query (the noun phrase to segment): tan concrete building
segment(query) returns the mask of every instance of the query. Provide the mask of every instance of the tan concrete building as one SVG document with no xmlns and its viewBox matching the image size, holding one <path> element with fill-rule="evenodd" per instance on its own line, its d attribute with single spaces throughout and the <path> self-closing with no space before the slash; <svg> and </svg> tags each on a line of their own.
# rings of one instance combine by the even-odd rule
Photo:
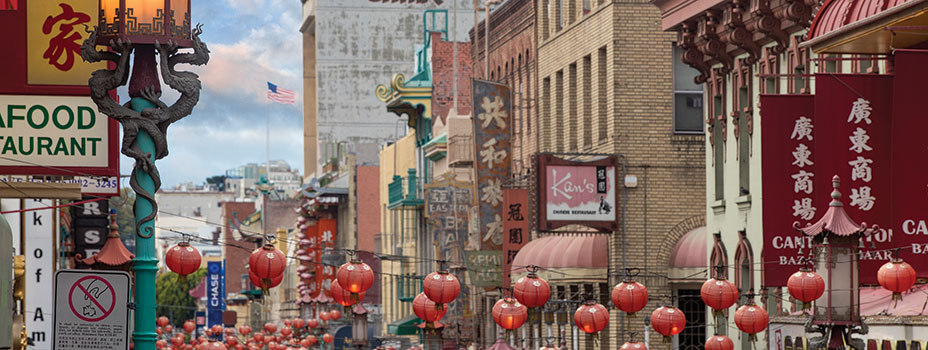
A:
<svg viewBox="0 0 928 350">
<path fill-rule="evenodd" d="M 552 299 L 574 306 L 587 294 L 607 306 L 612 287 L 623 279 L 625 268 L 640 269 L 636 279 L 650 289 L 651 301 L 638 318 L 626 319 L 624 313 L 610 307 L 610 324 L 596 342 L 572 325 L 573 308 L 545 309 L 555 313 L 567 313 L 568 321 L 543 325 L 540 334 L 564 340 L 569 349 L 600 349 L 616 348 L 629 339 L 628 332 L 637 332 L 636 341 L 644 340 L 646 316 L 659 306 L 672 303 L 686 313 L 688 325 L 706 325 L 706 312 L 699 295 L 699 287 L 707 276 L 705 245 L 705 138 L 703 133 L 701 87 L 693 84 L 690 67 L 674 64 L 676 35 L 661 31 L 659 10 L 645 1 L 574 0 L 538 0 L 537 5 L 537 66 L 539 152 L 561 153 L 560 157 L 581 160 L 600 155 L 617 155 L 619 159 L 618 183 L 620 200 L 617 206 L 619 230 L 608 236 L 608 245 L 597 244 L 601 236 L 577 236 L 573 239 L 593 240 L 588 256 L 608 256 L 608 274 L 603 274 L 599 264 L 577 257 L 575 266 L 565 266 L 575 275 L 598 271 L 598 278 L 572 279 L 568 276 L 551 273 Z M 707 328 L 700 326 L 690 326 L 670 343 L 659 342 L 660 335 L 650 330 L 650 349 L 703 348 Z M 573 234 L 584 228 L 568 228 Z"/>
</svg>

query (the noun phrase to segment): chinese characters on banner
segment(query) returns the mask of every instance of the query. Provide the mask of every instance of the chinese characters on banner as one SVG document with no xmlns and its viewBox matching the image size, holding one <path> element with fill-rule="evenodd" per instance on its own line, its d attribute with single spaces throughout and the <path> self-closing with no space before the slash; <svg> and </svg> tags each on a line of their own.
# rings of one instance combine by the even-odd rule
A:
<svg viewBox="0 0 928 350">
<path fill-rule="evenodd" d="M 891 232 L 895 232 L 892 246 L 905 248 L 900 251 L 900 257 L 915 267 L 919 278 L 928 277 L 928 231 L 928 177 L 924 169 L 925 156 L 928 151 L 928 138 L 923 134 L 928 128 L 928 120 L 925 116 L 925 99 L 923 85 L 928 79 L 928 72 L 925 68 L 925 62 L 928 62 L 928 52 L 897 50 L 894 56 L 895 75 L 893 80 L 892 161 L 892 211 Z M 887 167 L 885 163 L 879 166 Z"/>
<path fill-rule="evenodd" d="M 473 80 L 474 110 L 474 124 L 475 168 L 476 178 L 475 187 L 479 210 L 479 242 L 469 241 L 466 250 L 498 251 L 502 249 L 503 238 L 503 186 L 510 176 L 511 144 L 511 89 L 506 85 L 480 80 Z"/>
<path fill-rule="evenodd" d="M 473 204 L 473 187 L 470 183 L 457 181 L 453 179 L 446 179 L 424 185 L 427 223 L 427 229 L 436 244 L 437 258 L 448 262 L 454 266 L 464 261 L 464 246 L 466 242 L 468 231 L 468 212 Z M 458 275 L 459 280 L 462 280 L 460 294 L 456 299 L 447 305 L 448 309 L 446 316 L 447 321 L 457 321 L 464 317 L 473 314 L 468 308 L 469 293 L 464 275 Z"/>
<path fill-rule="evenodd" d="M 335 248 L 337 228 L 337 220 L 332 218 L 325 218 L 319 219 L 317 224 L 318 228 L 317 242 L 318 244 L 314 246 L 317 254 L 316 275 L 315 279 L 317 288 L 324 292 L 328 291 L 331 284 L 334 280 L 337 267 L 335 267 L 325 264 L 322 256 L 325 248 Z"/>
<path fill-rule="evenodd" d="M 763 180 L 762 184 L 763 208 L 764 246 L 762 252 L 765 270 L 763 284 L 769 286 L 785 285 L 787 279 L 810 256 L 811 239 L 803 236 L 792 227 L 793 222 L 798 222 L 803 226 L 818 218 L 817 211 L 821 206 L 813 197 L 815 186 L 813 181 L 816 175 L 813 153 L 819 130 L 813 114 L 814 95 L 762 95 L 760 99 L 761 107 L 761 128 Z M 818 191 L 830 192 L 829 186 Z"/>
<path fill-rule="evenodd" d="M 319 276 L 321 257 L 321 248 L 318 243 L 319 242 L 318 233 L 318 221 L 311 219 L 309 219 L 303 232 L 305 240 L 309 241 L 309 246 L 306 250 L 306 260 L 300 260 L 305 261 L 302 265 L 307 267 L 307 271 L 311 271 L 312 278 L 303 281 L 307 286 L 310 297 L 316 297 L 320 291 L 316 276 Z"/>
<path fill-rule="evenodd" d="M 887 250 L 905 242 L 892 236 L 891 217 L 892 204 L 891 181 L 891 140 L 893 76 L 885 75 L 845 75 L 817 74 L 816 78 L 815 121 L 821 128 L 816 135 L 815 170 L 818 175 L 814 180 L 815 186 L 823 190 L 816 192 L 813 203 L 823 211 L 831 199 L 831 178 L 837 174 L 841 179 L 842 202 L 847 213 L 857 223 L 878 224 L 882 229 L 864 241 L 860 253 L 860 279 L 862 283 L 877 283 L 876 277 L 879 267 L 890 259 L 890 254 Z"/>
<path fill-rule="evenodd" d="M 38 1 L 30 2 L 27 11 L 27 30 L 28 84 L 59 85 L 79 85 L 86 86 L 88 77 L 95 70 L 105 68 L 105 63 L 97 63 L 91 64 L 83 61 L 80 56 L 80 46 L 89 34 L 85 30 L 85 26 L 92 28 L 98 23 L 98 8 L 99 4 L 97 0 L 58 0 L 54 1 Z"/>
<path fill-rule="evenodd" d="M 525 189 L 504 189 L 504 230 L 503 253 L 504 258 L 503 277 L 503 286 L 511 286 L 510 273 L 512 270 L 512 262 L 519 251 L 529 240 L 529 199 L 528 194 L 529 190 Z"/>
</svg>

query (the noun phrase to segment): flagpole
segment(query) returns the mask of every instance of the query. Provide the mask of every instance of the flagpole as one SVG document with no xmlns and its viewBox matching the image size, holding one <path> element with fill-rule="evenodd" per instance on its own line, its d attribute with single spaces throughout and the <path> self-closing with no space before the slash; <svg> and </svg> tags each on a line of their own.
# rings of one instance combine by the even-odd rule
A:
<svg viewBox="0 0 928 350">
<path fill-rule="evenodd" d="M 269 101 L 267 109 L 266 118 L 266 171 L 265 178 L 266 182 L 270 183 L 270 161 L 269 163 L 270 156 L 270 152 L 269 148 L 270 142 L 269 140 L 270 136 L 270 113 L 271 101 Z"/>
</svg>

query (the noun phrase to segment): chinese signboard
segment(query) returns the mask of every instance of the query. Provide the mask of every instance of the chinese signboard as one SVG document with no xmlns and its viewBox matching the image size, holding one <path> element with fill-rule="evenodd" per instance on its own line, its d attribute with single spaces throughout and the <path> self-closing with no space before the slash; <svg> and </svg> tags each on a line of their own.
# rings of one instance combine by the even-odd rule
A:
<svg viewBox="0 0 928 350">
<path fill-rule="evenodd" d="M 473 188 L 470 183 L 457 181 L 453 179 L 446 179 L 424 185 L 427 223 L 427 229 L 436 244 L 438 259 L 444 260 L 452 264 L 459 264 L 464 261 L 464 246 L 467 240 L 468 228 L 468 213 L 473 204 Z M 466 287 L 466 283 L 462 283 L 459 297 L 449 303 L 447 315 L 449 321 L 458 321 L 464 316 L 472 313 L 467 309 L 469 292 Z"/>
<path fill-rule="evenodd" d="M 324 248 L 334 248 L 336 240 L 337 228 L 337 220 L 333 218 L 318 219 L 317 226 L 317 236 L 316 241 L 318 244 L 314 245 L 316 252 L 316 258 L 318 262 L 315 266 L 315 283 L 319 291 L 327 291 L 335 278 L 336 267 L 329 264 L 324 264 L 323 251 Z M 318 291 L 314 294 L 318 295 Z"/>
<path fill-rule="evenodd" d="M 761 97 L 764 183 L 764 261 L 772 265 L 766 266 L 764 284 L 768 286 L 783 286 L 791 272 L 811 255 L 809 239 L 792 230 L 793 221 L 805 225 L 822 217 L 830 200 L 831 178 L 836 175 L 841 178 L 842 203 L 849 216 L 859 224 L 878 225 L 882 228 L 862 242 L 860 256 L 860 280 L 866 284 L 876 284 L 876 271 L 892 257 L 891 248 L 902 248 L 900 255 L 920 272 L 928 269 L 928 260 L 921 258 L 928 240 L 928 229 L 925 225 L 925 217 L 928 182 L 920 171 L 913 171 L 913 160 L 923 158 L 928 142 L 919 134 L 928 124 L 920 115 L 921 98 L 910 94 L 908 90 L 916 88 L 923 70 L 917 58 L 907 62 L 904 55 L 902 69 L 893 76 L 881 75 L 822 74 L 816 76 L 816 96 L 780 96 L 766 95 Z M 786 270 L 775 267 L 793 265 Z"/>
<path fill-rule="evenodd" d="M 504 231 L 503 254 L 504 259 L 503 272 L 503 286 L 507 287 L 511 285 L 510 275 L 512 268 L 512 262 L 519 251 L 528 241 L 529 237 L 529 190 L 525 189 L 504 189 Z"/>
<path fill-rule="evenodd" d="M 99 2 L 95 0 L 58 0 L 54 1 L 30 1 L 27 10 L 27 45 L 28 83 L 39 85 L 86 85 L 89 77 L 94 70 L 105 68 L 105 63 L 101 62 L 92 64 L 84 62 L 80 57 L 81 45 L 88 35 L 86 28 L 92 29 L 98 22 L 98 10 Z"/>
<path fill-rule="evenodd" d="M 606 232 L 612 232 L 617 229 L 616 202 L 618 192 L 616 186 L 617 157 L 612 156 L 593 161 L 584 162 L 570 161 L 554 157 L 550 154 L 539 154 L 537 159 L 538 189 L 538 231 L 548 231 L 570 224 L 580 224 Z"/>
<path fill-rule="evenodd" d="M 503 240 L 503 186 L 510 176 L 511 144 L 511 89 L 506 85 L 480 80 L 473 80 L 474 132 L 475 160 L 474 165 L 476 176 L 475 187 L 479 210 L 479 242 L 468 242 L 467 250 L 501 250 Z"/>
<path fill-rule="evenodd" d="M 54 307 L 54 341 L 56 350 L 76 350 L 93 349 L 106 350 L 129 349 L 128 335 L 129 331 L 129 314 L 128 310 L 130 277 L 128 273 L 120 271 L 61 270 L 55 274 Z"/>
<path fill-rule="evenodd" d="M 117 129 L 115 123 L 99 112 L 90 97 L 12 95 L 0 95 L 0 164 L 0 173 L 6 174 L 89 175 L 116 175 L 118 170 Z"/>
</svg>

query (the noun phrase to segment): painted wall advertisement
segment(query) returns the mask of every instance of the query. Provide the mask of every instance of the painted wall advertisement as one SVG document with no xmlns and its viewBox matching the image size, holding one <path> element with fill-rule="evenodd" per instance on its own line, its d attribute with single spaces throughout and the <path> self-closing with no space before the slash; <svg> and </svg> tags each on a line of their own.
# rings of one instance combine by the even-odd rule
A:
<svg viewBox="0 0 928 350">
<path fill-rule="evenodd" d="M 923 158 L 928 141 L 917 132 L 928 127 L 928 121 L 920 116 L 920 97 L 911 93 L 926 76 L 918 60 L 928 57 L 921 53 L 903 52 L 895 75 L 822 74 L 816 76 L 816 96 L 798 96 L 765 95 L 761 97 L 764 183 L 763 187 L 764 261 L 772 265 L 765 266 L 764 285 L 783 286 L 790 274 L 810 256 L 811 239 L 802 236 L 792 228 L 794 222 L 802 226 L 820 219 L 829 204 L 833 176 L 840 176 L 841 199 L 850 218 L 858 224 L 878 225 L 880 229 L 862 241 L 860 257 L 860 281 L 865 284 L 876 284 L 877 269 L 892 257 L 891 248 L 901 248 L 900 256 L 912 265 L 921 278 L 928 276 L 928 255 L 927 195 L 928 181 L 920 171 L 913 171 L 913 160 Z M 787 269 L 777 269 L 778 266 L 792 266 Z"/>
<path fill-rule="evenodd" d="M 586 162 L 572 161 L 558 158 L 551 154 L 539 154 L 537 159 L 538 189 L 538 230 L 548 231 L 570 224 L 581 224 L 607 233 L 617 230 L 617 195 L 616 180 L 617 158 L 612 156 Z"/>
<path fill-rule="evenodd" d="M 444 260 L 452 264 L 464 262 L 464 246 L 467 240 L 468 228 L 468 212 L 473 204 L 473 188 L 472 184 L 451 179 L 444 179 L 424 185 L 425 197 L 425 212 L 428 232 L 436 243 L 437 259 Z M 466 283 L 462 283 L 459 297 L 449 304 L 447 315 L 449 321 L 454 321 L 473 313 L 468 308 L 468 291 Z M 457 278 L 463 279 L 464 275 Z"/>
</svg>

